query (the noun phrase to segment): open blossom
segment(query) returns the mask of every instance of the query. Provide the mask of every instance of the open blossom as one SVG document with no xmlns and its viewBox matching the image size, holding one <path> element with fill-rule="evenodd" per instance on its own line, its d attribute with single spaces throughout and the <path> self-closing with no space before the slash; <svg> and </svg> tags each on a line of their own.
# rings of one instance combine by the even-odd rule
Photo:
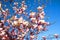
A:
<svg viewBox="0 0 60 40">
<path fill-rule="evenodd" d="M 1 20 L 2 23 L 4 23 L 4 20 Z"/>
<path fill-rule="evenodd" d="M 14 20 L 18 19 L 17 16 L 15 16 L 15 15 L 11 17 L 10 20 Z"/>
<path fill-rule="evenodd" d="M 37 19 L 35 18 L 31 18 L 31 22 L 33 23 L 37 23 Z"/>
<path fill-rule="evenodd" d="M 42 24 L 45 23 L 45 20 L 38 20 L 38 24 Z"/>
<path fill-rule="evenodd" d="M 5 40 L 7 38 L 4 37 L 1 39 Z"/>
<path fill-rule="evenodd" d="M 16 26 L 18 22 L 16 21 L 14 21 L 14 23 Z"/>
<path fill-rule="evenodd" d="M 37 28 L 39 26 L 37 24 L 33 24 L 34 28 Z"/>
<path fill-rule="evenodd" d="M 58 38 L 60 36 L 58 34 L 54 34 L 55 38 Z"/>
<path fill-rule="evenodd" d="M 0 2 L 0 11 L 2 8 L 2 4 Z"/>
<path fill-rule="evenodd" d="M 2 38 L 2 40 L 9 40 L 7 38 L 9 37 L 6 35 L 5 34 Z"/>
<path fill-rule="evenodd" d="M 17 12 L 20 14 L 24 13 L 23 12 L 23 9 L 21 7 Z"/>
<path fill-rule="evenodd" d="M 4 28 L 0 28 L 0 31 L 4 30 L 2 29 Z"/>
<path fill-rule="evenodd" d="M 24 2 L 26 1 L 22 1 L 22 4 L 26 3 Z"/>
<path fill-rule="evenodd" d="M 14 5 L 17 6 L 18 6 L 18 2 L 14 2 Z"/>
<path fill-rule="evenodd" d="M 17 10 L 17 6 L 16 8 L 14 5 L 13 10 Z"/>
<path fill-rule="evenodd" d="M 23 11 L 25 11 L 27 7 L 27 5 L 23 5 L 25 6 L 22 6 Z"/>
<path fill-rule="evenodd" d="M 16 19 L 18 19 L 16 15 L 15 18 Z"/>
<path fill-rule="evenodd" d="M 20 17 L 18 21 L 19 23 L 23 23 L 23 17 Z"/>
<path fill-rule="evenodd" d="M 38 14 L 41 19 L 44 19 L 45 14 L 43 10 L 42 12 Z"/>
<path fill-rule="evenodd" d="M 0 28 L 0 36 L 5 35 L 5 31 L 2 31 L 4 30 Z"/>
<path fill-rule="evenodd" d="M 9 9 L 6 9 L 7 12 Z"/>
<path fill-rule="evenodd" d="M 27 6 L 26 5 L 22 6 L 19 10 L 18 13 L 21 14 L 26 10 Z"/>
<path fill-rule="evenodd" d="M 32 12 L 29 14 L 31 18 L 35 16 L 36 13 L 34 12 Z"/>
<path fill-rule="evenodd" d="M 28 29 L 27 27 L 25 35 L 29 30 L 29 27 Z"/>
<path fill-rule="evenodd" d="M 23 21 L 23 25 L 24 25 L 28 26 L 29 22 L 27 21 Z"/>
<path fill-rule="evenodd" d="M 42 25 L 38 25 L 38 31 L 42 31 L 43 28 Z"/>
<path fill-rule="evenodd" d="M 25 5 L 25 1 L 22 1 L 21 6 L 24 6 Z"/>
<path fill-rule="evenodd" d="M 2 10 L 2 14 L 5 15 L 6 14 L 5 10 Z"/>
<path fill-rule="evenodd" d="M 36 37 L 33 35 L 31 35 L 30 38 L 34 39 Z"/>
<path fill-rule="evenodd" d="M 43 7 L 40 6 L 36 8 L 39 10 L 39 11 L 44 9 L 43 8 Z"/>
</svg>

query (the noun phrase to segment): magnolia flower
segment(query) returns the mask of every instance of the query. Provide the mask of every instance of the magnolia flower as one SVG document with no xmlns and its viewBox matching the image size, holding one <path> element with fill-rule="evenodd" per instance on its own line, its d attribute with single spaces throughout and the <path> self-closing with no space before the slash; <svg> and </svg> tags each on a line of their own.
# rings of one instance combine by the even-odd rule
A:
<svg viewBox="0 0 60 40">
<path fill-rule="evenodd" d="M 1 1 L 0 3 L 0 8 L 1 6 Z"/>
<path fill-rule="evenodd" d="M 3 13 L 4 17 L 7 17 L 7 12 L 4 10 L 2 10 L 2 15 Z"/>
<path fill-rule="evenodd" d="M 19 23 L 16 21 L 14 21 L 14 24 L 17 25 Z"/>
<path fill-rule="evenodd" d="M 34 17 L 36 13 L 34 12 L 32 12 L 28 15 L 30 15 L 30 17 Z"/>
<path fill-rule="evenodd" d="M 19 23 L 23 23 L 23 17 L 20 17 L 18 21 Z"/>
<path fill-rule="evenodd" d="M 31 18 L 31 22 L 33 23 L 37 23 L 37 19 L 35 18 Z"/>
<path fill-rule="evenodd" d="M 45 23 L 45 20 L 40 20 L 39 19 L 38 24 L 40 23 L 41 24 Z"/>
<path fill-rule="evenodd" d="M 23 11 L 26 10 L 26 7 L 22 7 Z"/>
<path fill-rule="evenodd" d="M 15 18 L 16 19 L 18 19 L 16 15 Z"/>
<path fill-rule="evenodd" d="M 40 13 L 39 12 L 39 16 L 42 20 L 43 19 L 45 14 L 44 11 Z"/>
<path fill-rule="evenodd" d="M 55 38 L 58 38 L 59 35 L 58 34 L 54 34 Z"/>
<path fill-rule="evenodd" d="M 36 38 L 38 37 L 34 35 L 30 35 L 30 40 L 34 40 L 32 39 Z"/>
<path fill-rule="evenodd" d="M 38 25 L 38 32 L 42 31 L 43 29 L 42 25 Z"/>
<path fill-rule="evenodd" d="M 3 36 L 2 39 L 3 40 L 9 40 L 9 38 L 7 34 Z"/>
<path fill-rule="evenodd" d="M 46 26 L 50 24 L 49 22 L 45 22 L 44 24 L 43 22 L 44 26 Z"/>
<path fill-rule="evenodd" d="M 15 14 L 16 13 L 22 14 L 26 9 L 26 5 L 25 5 L 20 8 L 21 9 L 16 10 Z"/>
<path fill-rule="evenodd" d="M 19 21 L 15 21 L 13 22 L 12 23 L 12 24 L 14 27 L 19 26 L 21 25 L 17 22 Z"/>
<path fill-rule="evenodd" d="M 1 20 L 2 23 L 4 23 L 4 20 Z"/>
<path fill-rule="evenodd" d="M 9 9 L 6 9 L 7 12 Z"/>
<path fill-rule="evenodd" d="M 38 25 L 37 24 L 33 24 L 34 28 L 37 28 Z"/>
<path fill-rule="evenodd" d="M 5 11 L 7 16 L 9 13 L 9 9 L 7 8 Z"/>
<path fill-rule="evenodd" d="M 44 8 L 40 6 L 36 8 L 39 10 L 42 10 Z"/>
<path fill-rule="evenodd" d="M 24 13 L 23 12 L 23 9 L 21 7 L 18 12 L 20 14 Z"/>
<path fill-rule="evenodd" d="M 0 31 L 4 30 L 2 29 L 4 28 L 0 28 Z"/>
<path fill-rule="evenodd" d="M 4 26 L 2 22 L 0 22 L 0 27 Z"/>
<path fill-rule="evenodd" d="M 9 35 L 6 34 L 5 36 L 7 37 Z"/>
<path fill-rule="evenodd" d="M 5 10 L 2 10 L 2 12 L 5 12 Z"/>
<path fill-rule="evenodd" d="M 17 16 L 13 15 L 15 16 L 12 16 L 10 20 L 14 20 L 18 19 Z"/>
<path fill-rule="evenodd" d="M 23 32 L 21 37 L 23 37 L 27 34 L 24 33 Z"/>
<path fill-rule="evenodd" d="M 14 20 L 15 16 L 12 16 L 10 19 L 10 20 Z"/>
<path fill-rule="evenodd" d="M 19 20 L 23 20 L 23 19 L 22 15 L 19 19 Z"/>
<path fill-rule="evenodd" d="M 34 39 L 35 37 L 35 35 L 30 35 L 30 38 Z"/>
<path fill-rule="evenodd" d="M 19 12 L 19 9 L 15 8 L 14 9 L 16 14 L 20 13 Z"/>
<path fill-rule="evenodd" d="M 7 38 L 3 37 L 2 40 L 5 40 Z"/>
<path fill-rule="evenodd" d="M 14 5 L 13 10 L 17 10 L 17 9 Z"/>
<path fill-rule="evenodd" d="M 21 7 L 22 6 L 24 6 L 25 2 L 26 1 L 22 1 Z"/>
<path fill-rule="evenodd" d="M 29 30 L 29 27 L 28 29 L 27 27 L 25 35 Z"/>
<path fill-rule="evenodd" d="M 26 2 L 24 1 L 22 1 L 22 4 Z"/>
<path fill-rule="evenodd" d="M 10 23 L 10 20 L 8 18 L 7 22 Z"/>
<path fill-rule="evenodd" d="M 2 5 L 0 1 L 0 11 L 2 9 Z"/>
<path fill-rule="evenodd" d="M 2 30 L 0 34 L 0 35 L 4 35 L 5 33 L 6 32 Z"/>
<path fill-rule="evenodd" d="M 24 12 L 20 11 L 19 10 L 19 14 L 22 14 Z"/>
<path fill-rule="evenodd" d="M 17 6 L 18 6 L 18 2 L 14 2 L 14 5 Z"/>
<path fill-rule="evenodd" d="M 29 22 L 27 21 L 23 21 L 23 25 L 24 25 L 28 26 Z"/>
<path fill-rule="evenodd" d="M 13 25 L 14 25 L 13 21 L 12 24 Z"/>
</svg>

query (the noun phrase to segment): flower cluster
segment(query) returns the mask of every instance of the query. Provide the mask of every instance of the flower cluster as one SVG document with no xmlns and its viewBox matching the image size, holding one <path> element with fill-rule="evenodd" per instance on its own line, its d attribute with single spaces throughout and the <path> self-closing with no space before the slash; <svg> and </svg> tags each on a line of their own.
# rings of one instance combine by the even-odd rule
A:
<svg viewBox="0 0 60 40">
<path fill-rule="evenodd" d="M 0 39 L 3 40 L 25 40 L 23 39 L 28 40 L 30 40 L 28 39 L 33 40 L 34 38 L 38 38 L 37 37 L 36 35 L 42 31 L 45 31 L 46 30 L 46 26 L 50 24 L 50 23 L 45 21 L 44 19 L 45 15 L 44 8 L 42 6 L 38 6 L 37 8 L 38 12 L 33 12 L 33 11 L 28 14 L 24 11 L 27 9 L 27 5 L 25 5 L 25 1 L 22 1 L 21 6 L 22 7 L 17 8 L 18 4 L 18 2 L 14 2 L 14 6 L 13 9 L 15 14 L 10 18 L 7 19 L 8 16 L 12 14 L 10 13 L 9 9 L 2 10 L 4 9 L 1 7 L 1 2 L 0 4 L 0 8 L 1 12 L 0 10 L 0 15 L 3 15 L 3 20 L 0 20 Z M 27 16 L 25 17 L 29 20 L 24 19 L 23 17 L 24 16 L 25 16 Z M 17 15 L 21 16 L 20 17 L 19 16 L 19 19 Z M 7 24 L 9 26 L 4 25 Z M 21 14 L 22 15 L 23 15 L 22 17 Z"/>
</svg>

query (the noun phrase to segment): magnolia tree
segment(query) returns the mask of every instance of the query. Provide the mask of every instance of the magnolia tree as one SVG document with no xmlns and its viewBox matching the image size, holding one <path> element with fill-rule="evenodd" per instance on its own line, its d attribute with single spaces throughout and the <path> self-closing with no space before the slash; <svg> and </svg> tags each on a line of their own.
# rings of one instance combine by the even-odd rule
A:
<svg viewBox="0 0 60 40">
<path fill-rule="evenodd" d="M 13 6 L 14 4 L 13 8 L 12 6 L 14 13 L 13 11 L 14 15 L 10 18 L 6 18 L 12 15 L 11 14 L 8 8 L 5 9 L 5 11 L 2 7 L 1 1 L 0 4 L 0 16 L 2 19 L 0 21 L 0 39 L 3 40 L 34 40 L 35 39 L 36 40 L 37 36 L 36 35 L 40 33 L 42 32 L 40 31 L 45 31 L 47 27 L 45 26 L 47 26 L 51 23 L 45 21 L 44 17 L 45 18 L 44 6 L 43 8 L 43 6 L 39 6 L 36 8 L 38 12 L 36 12 L 30 11 L 29 15 L 28 12 L 24 11 L 28 9 L 27 7 L 29 6 L 25 5 L 25 1 L 22 1 L 21 5 L 18 9 L 17 5 L 18 7 L 18 2 L 14 2 Z M 21 17 L 16 16 L 19 15 Z M 7 23 L 7 27 L 6 25 Z M 44 36 L 43 38 L 45 38 Z M 23 18 L 23 16 L 24 16 L 24 17 Z"/>
</svg>

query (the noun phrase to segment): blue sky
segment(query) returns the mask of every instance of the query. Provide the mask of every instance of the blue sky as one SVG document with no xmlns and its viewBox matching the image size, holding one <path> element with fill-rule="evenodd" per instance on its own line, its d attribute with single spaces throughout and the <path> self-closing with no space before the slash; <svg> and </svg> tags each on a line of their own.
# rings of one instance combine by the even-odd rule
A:
<svg viewBox="0 0 60 40">
<path fill-rule="evenodd" d="M 51 0 L 51 4 L 48 4 L 46 8 L 47 13 L 50 17 L 50 19 L 48 19 L 52 22 L 55 21 L 57 22 L 49 27 L 49 31 L 52 33 L 56 33 L 60 34 L 59 30 L 60 26 L 59 28 L 60 24 L 59 26 L 60 22 L 60 17 L 59 19 L 60 11 L 60 5 L 59 0 Z"/>
<path fill-rule="evenodd" d="M 37 40 L 40 40 L 41 38 L 41 36 L 46 35 L 46 36 L 50 34 L 52 34 L 52 35 L 56 33 L 59 34 L 60 34 L 60 0 L 48 0 L 48 4 L 44 7 L 46 8 L 44 10 L 46 15 L 50 17 L 49 18 L 48 21 L 51 22 L 56 22 L 50 26 L 48 26 L 48 31 L 40 33 L 41 34 L 37 34 L 39 35 Z M 29 6 L 27 10 L 26 10 L 29 14 L 30 11 L 28 10 L 36 11 L 35 7 L 36 9 L 39 5 L 37 0 L 36 1 L 34 4 L 34 0 L 26 0 L 26 4 Z M 1 0 L 3 4 L 7 5 L 7 7 L 4 7 L 3 5 L 4 10 L 5 8 L 9 8 L 9 11 L 10 9 L 12 16 L 13 14 L 12 15 L 13 11 L 11 11 L 12 9 L 9 4 L 11 3 L 7 2 L 6 3 L 2 0 Z M 41 1 L 41 3 L 45 3 L 46 4 L 45 1 Z M 22 0 L 18 1 L 21 2 L 21 1 Z M 16 1 L 18 0 L 14 0 Z M 13 7 L 13 4 L 12 5 Z M 40 3 L 40 5 L 41 5 L 41 4 Z M 19 4 L 19 6 L 20 6 L 20 5 Z"/>
</svg>

